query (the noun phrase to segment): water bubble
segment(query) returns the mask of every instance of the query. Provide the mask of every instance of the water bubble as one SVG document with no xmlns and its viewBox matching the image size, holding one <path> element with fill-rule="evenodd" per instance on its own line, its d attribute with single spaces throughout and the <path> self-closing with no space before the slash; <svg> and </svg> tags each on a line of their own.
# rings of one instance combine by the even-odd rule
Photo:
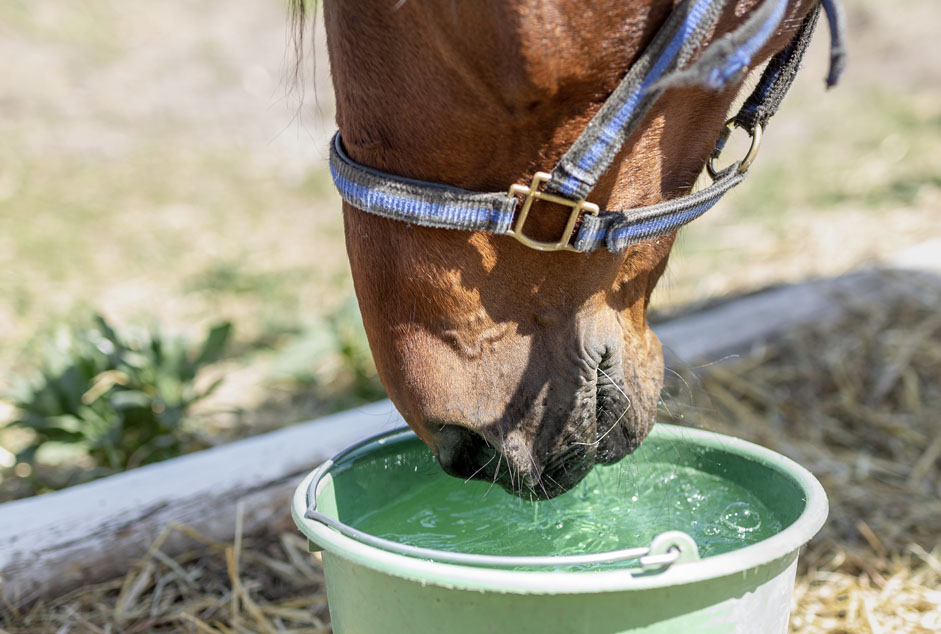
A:
<svg viewBox="0 0 941 634">
<path fill-rule="evenodd" d="M 715 524 L 707 524 L 702 527 L 702 533 L 706 536 L 718 536 L 721 532 L 721 528 Z"/>
<path fill-rule="evenodd" d="M 740 532 L 751 532 L 757 530 L 761 525 L 761 518 L 759 514 L 751 508 L 749 504 L 744 502 L 735 502 L 728 505 L 721 515 L 721 519 L 724 523 Z"/>
</svg>

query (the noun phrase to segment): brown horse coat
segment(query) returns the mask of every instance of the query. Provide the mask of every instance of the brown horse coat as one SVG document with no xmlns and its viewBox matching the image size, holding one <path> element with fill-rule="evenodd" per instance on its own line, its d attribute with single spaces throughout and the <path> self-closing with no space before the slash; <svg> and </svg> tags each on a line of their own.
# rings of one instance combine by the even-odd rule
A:
<svg viewBox="0 0 941 634">
<path fill-rule="evenodd" d="M 673 236 L 629 247 L 624 253 L 540 253 L 504 236 L 417 227 L 368 214 L 344 204 L 346 240 L 355 286 L 369 340 L 384 386 L 409 424 L 434 451 L 444 469 L 457 476 L 491 479 L 514 491 L 548 498 L 572 487 L 597 462 L 616 462 L 640 443 L 652 425 L 662 379 L 660 344 L 645 321 L 650 295 L 665 267 Z M 528 183 L 534 172 L 551 168 L 584 128 L 669 13 L 673 3 L 660 0 L 535 0 L 482 2 L 327 0 L 324 7 L 328 47 L 337 101 L 337 119 L 347 151 L 355 161 L 395 174 L 480 191 L 505 191 L 511 183 Z M 672 88 L 665 93 L 588 198 L 603 208 L 626 209 L 686 194 L 703 168 L 739 86 L 716 93 L 697 87 Z M 567 209 L 537 201 L 526 229 L 536 239 L 555 240 L 568 218 Z M 776 35 L 755 60 L 759 64 L 785 45 L 814 1 L 795 0 Z M 734 28 L 757 1 L 741 0 L 724 11 L 713 38 Z"/>
</svg>

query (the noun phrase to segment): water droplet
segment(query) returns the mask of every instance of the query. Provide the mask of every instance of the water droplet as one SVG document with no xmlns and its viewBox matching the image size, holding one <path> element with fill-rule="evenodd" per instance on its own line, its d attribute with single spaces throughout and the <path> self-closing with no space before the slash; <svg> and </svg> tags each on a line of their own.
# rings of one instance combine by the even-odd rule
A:
<svg viewBox="0 0 941 634">
<path fill-rule="evenodd" d="M 734 502 L 726 507 L 721 516 L 721 520 L 726 524 L 740 532 L 751 532 L 757 530 L 761 525 L 761 518 L 759 514 L 751 509 L 750 505 L 744 502 Z"/>
<path fill-rule="evenodd" d="M 702 529 L 702 533 L 707 536 L 714 536 L 719 535 L 721 531 L 720 527 L 714 524 L 705 524 Z"/>
</svg>

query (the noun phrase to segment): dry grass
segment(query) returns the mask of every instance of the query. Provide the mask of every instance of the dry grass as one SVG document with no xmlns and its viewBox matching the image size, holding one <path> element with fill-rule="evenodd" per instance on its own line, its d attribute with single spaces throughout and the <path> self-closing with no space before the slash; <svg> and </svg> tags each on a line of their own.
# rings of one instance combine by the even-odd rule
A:
<svg viewBox="0 0 941 634">
<path fill-rule="evenodd" d="M 831 506 L 829 521 L 802 556 L 791 625 L 793 633 L 933 633 L 941 631 L 941 329 L 941 283 L 936 278 L 912 287 L 897 301 L 884 306 L 849 305 L 849 316 L 828 329 L 803 329 L 788 334 L 783 341 L 757 347 L 747 357 L 683 374 L 682 395 L 667 403 L 675 422 L 688 423 L 756 441 L 791 457 L 811 469 L 827 489 Z"/>
<path fill-rule="evenodd" d="M 13 634 L 65 634 L 69 632 L 121 633 L 164 632 L 183 632 L 229 634 L 264 633 L 320 634 L 331 632 L 320 561 L 307 554 L 306 540 L 294 532 L 255 539 L 243 538 L 238 524 L 234 543 L 221 543 L 207 538 L 184 526 L 170 526 L 154 541 L 147 554 L 130 569 L 124 577 L 82 588 L 53 600 L 36 604 L 26 613 L 6 612 L 4 631 Z M 173 531 L 182 531 L 199 546 L 172 559 L 160 549 L 163 542 Z"/>
<path fill-rule="evenodd" d="M 941 631 L 941 433 L 938 417 L 941 406 L 941 320 L 935 308 L 941 304 L 941 281 L 911 288 L 897 301 L 881 306 L 849 306 L 848 318 L 825 329 L 801 329 L 772 344 L 762 344 L 740 359 L 683 372 L 682 393 L 666 401 L 674 421 L 745 437 L 789 455 L 810 468 L 826 486 L 832 507 L 828 523 L 802 555 L 791 621 L 792 633 L 933 633 Z M 232 544 L 209 541 L 183 527 L 170 527 L 126 576 L 34 606 L 28 614 L 4 615 L 5 631 L 15 634 L 64 634 L 68 632 L 330 632 L 320 561 L 307 555 L 303 538 L 292 532 L 265 538 L 243 539 L 239 530 Z M 168 532 L 174 530 L 188 532 L 200 546 L 171 560 L 160 548 Z"/>
</svg>

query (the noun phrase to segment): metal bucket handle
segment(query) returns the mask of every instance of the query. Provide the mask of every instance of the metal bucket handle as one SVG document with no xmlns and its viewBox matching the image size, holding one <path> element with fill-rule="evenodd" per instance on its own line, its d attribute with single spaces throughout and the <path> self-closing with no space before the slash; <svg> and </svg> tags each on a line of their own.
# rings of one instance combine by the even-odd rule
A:
<svg viewBox="0 0 941 634">
<path fill-rule="evenodd" d="M 496 568 L 578 566 L 636 560 L 642 570 L 668 567 L 675 563 L 699 560 L 698 548 L 694 540 L 683 531 L 667 531 L 654 538 L 649 547 L 639 547 L 579 555 L 537 556 L 508 556 L 453 552 L 419 547 L 396 542 L 375 536 L 356 529 L 318 511 L 316 493 L 321 480 L 335 463 L 350 453 L 368 444 L 408 430 L 408 427 L 402 427 L 366 439 L 347 448 L 322 464 L 318 469 L 308 489 L 308 508 L 304 517 L 321 523 L 354 540 L 392 553 L 443 563 Z M 308 539 L 310 552 L 322 551 L 322 547 Z"/>
</svg>

